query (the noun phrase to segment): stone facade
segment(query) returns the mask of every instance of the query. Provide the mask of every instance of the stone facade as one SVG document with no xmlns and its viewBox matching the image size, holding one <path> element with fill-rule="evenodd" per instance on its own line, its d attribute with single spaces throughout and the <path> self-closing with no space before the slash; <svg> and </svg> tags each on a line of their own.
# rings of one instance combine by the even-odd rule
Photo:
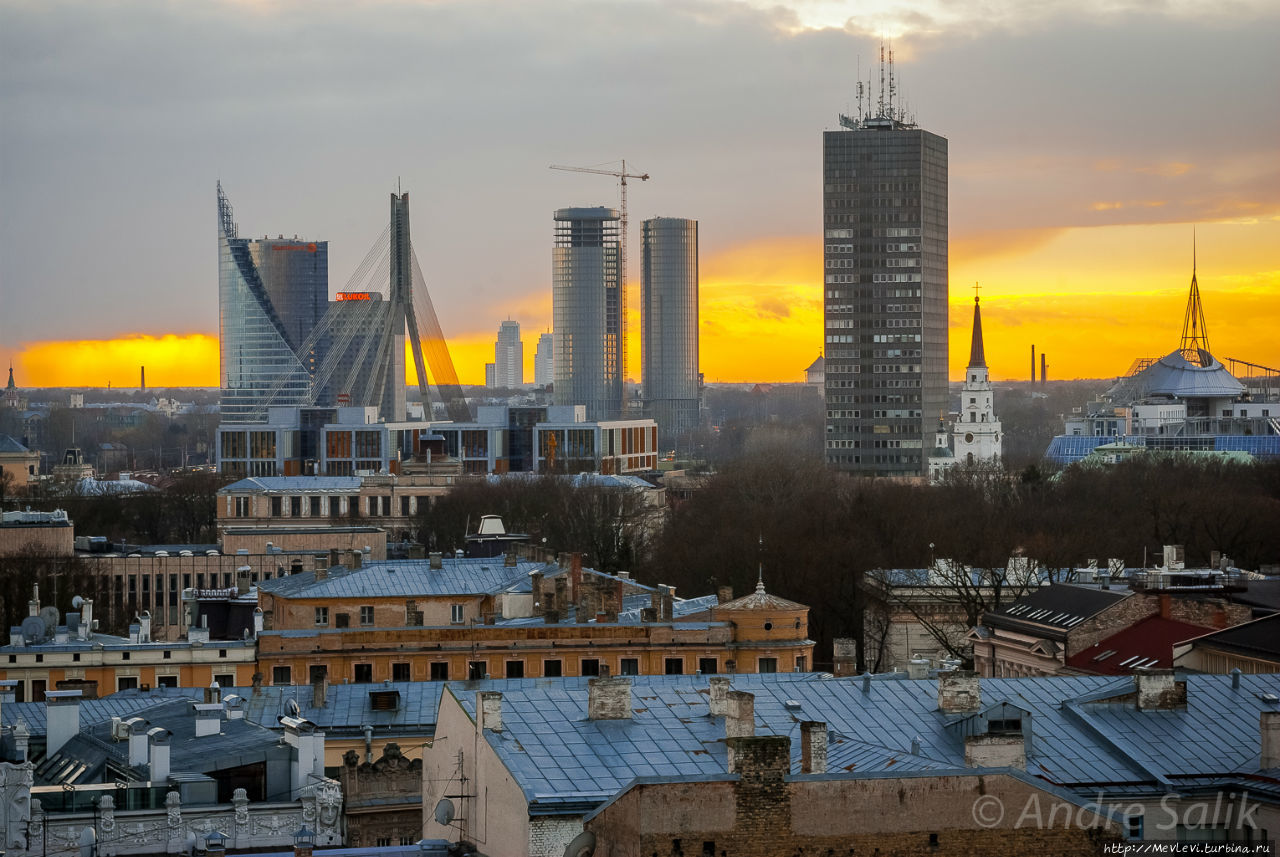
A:
<svg viewBox="0 0 1280 857">
<path fill-rule="evenodd" d="M 361 762 L 359 753 L 351 749 L 345 753 L 339 776 L 345 800 L 347 843 L 350 847 L 396 846 L 415 843 L 421 838 L 422 806 L 422 759 L 407 760 L 396 743 L 387 743 L 379 760 Z"/>
<path fill-rule="evenodd" d="M 899 777 L 789 776 L 789 739 L 783 736 L 734 739 L 737 776 L 720 780 L 647 782 L 635 784 L 587 820 L 585 828 L 596 835 L 595 857 L 640 857 L 686 855 L 723 855 L 727 857 L 836 853 L 912 855 L 1070 855 L 1100 853 L 1104 844 L 1122 841 L 1121 820 L 1110 814 L 1099 814 L 1081 800 L 1043 789 L 1030 778 L 1006 773 L 949 773 Z M 1056 824 L 1029 824 L 1024 808 L 1038 806 L 1043 820 L 1057 806 Z M 978 807 L 1003 807 L 1002 817 L 987 814 Z"/>
</svg>

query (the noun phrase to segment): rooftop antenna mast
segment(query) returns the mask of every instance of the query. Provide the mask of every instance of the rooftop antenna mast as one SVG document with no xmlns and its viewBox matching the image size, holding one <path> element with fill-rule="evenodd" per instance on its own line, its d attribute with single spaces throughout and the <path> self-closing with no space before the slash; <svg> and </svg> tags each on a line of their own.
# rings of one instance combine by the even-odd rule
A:
<svg viewBox="0 0 1280 857">
<path fill-rule="evenodd" d="M 896 86 L 894 74 L 894 53 L 892 48 L 890 47 L 888 54 L 889 82 L 889 90 L 888 103 L 889 111 L 888 118 L 895 120 L 898 118 L 895 112 L 894 104 L 896 93 Z"/>
<path fill-rule="evenodd" d="M 878 117 L 882 119 L 885 115 L 885 49 L 883 41 L 880 47 L 880 84 L 878 96 Z"/>
</svg>

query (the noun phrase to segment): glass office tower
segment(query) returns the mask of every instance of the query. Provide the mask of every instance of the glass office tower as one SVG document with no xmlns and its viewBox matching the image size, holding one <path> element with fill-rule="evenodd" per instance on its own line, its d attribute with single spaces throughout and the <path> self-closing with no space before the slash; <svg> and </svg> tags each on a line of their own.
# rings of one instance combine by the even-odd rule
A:
<svg viewBox="0 0 1280 857">
<path fill-rule="evenodd" d="M 238 237 L 231 207 L 219 184 L 217 191 L 219 214 L 220 416 L 224 423 L 265 422 L 267 405 L 309 405 L 316 353 L 299 353 L 327 308 L 327 243 L 282 239 L 251 240 Z"/>
<path fill-rule="evenodd" d="M 523 343 L 520 336 L 520 327 L 518 322 L 509 320 L 501 322 L 495 344 L 495 381 L 497 386 L 515 388 L 522 386 L 524 382 L 524 358 Z"/>
<path fill-rule="evenodd" d="M 694 220 L 656 216 L 643 222 L 642 267 L 642 384 L 646 414 L 657 422 L 660 449 L 675 449 L 680 438 L 697 426 L 699 414 L 698 291 L 698 223 Z"/>
<path fill-rule="evenodd" d="M 586 405 L 588 420 L 619 419 L 623 406 L 624 303 L 621 291 L 619 212 L 607 207 L 558 209 L 554 214 L 555 240 L 553 251 L 554 399 L 556 405 Z"/>
<path fill-rule="evenodd" d="M 898 118 L 868 115 L 854 119 L 841 116 L 842 130 L 824 132 L 824 257 L 826 460 L 833 467 L 862 475 L 921 476 L 927 472 L 927 447 L 932 447 L 932 428 L 947 410 L 948 181 L 947 140 Z"/>
</svg>

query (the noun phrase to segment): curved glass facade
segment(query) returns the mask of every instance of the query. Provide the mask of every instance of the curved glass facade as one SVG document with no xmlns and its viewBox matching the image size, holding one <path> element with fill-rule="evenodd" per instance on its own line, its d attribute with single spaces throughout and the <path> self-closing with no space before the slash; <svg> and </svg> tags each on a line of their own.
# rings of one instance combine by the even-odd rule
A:
<svg viewBox="0 0 1280 857">
<path fill-rule="evenodd" d="M 251 240 L 238 237 L 230 206 L 219 186 L 219 273 L 221 418 L 224 423 L 264 422 L 268 405 L 309 405 L 315 356 L 296 353 L 327 309 L 327 243 L 292 240 Z"/>
<path fill-rule="evenodd" d="M 621 291 L 619 214 L 616 210 L 602 207 L 560 209 L 555 212 L 555 244 L 553 250 L 554 400 L 557 405 L 586 405 L 588 420 L 617 419 L 621 414 L 623 403 L 623 381 L 624 323 Z"/>
<path fill-rule="evenodd" d="M 660 217 L 644 221 L 642 253 L 642 304 L 643 308 L 642 371 L 643 392 L 647 414 L 657 422 L 661 449 L 674 448 L 681 436 L 697 426 L 699 417 L 698 286 L 698 225 L 696 220 Z"/>
</svg>

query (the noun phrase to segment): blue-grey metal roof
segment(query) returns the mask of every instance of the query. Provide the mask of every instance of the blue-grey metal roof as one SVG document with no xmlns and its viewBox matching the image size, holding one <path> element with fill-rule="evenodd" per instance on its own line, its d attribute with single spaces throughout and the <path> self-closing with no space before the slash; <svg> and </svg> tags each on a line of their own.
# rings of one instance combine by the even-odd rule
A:
<svg viewBox="0 0 1280 857">
<path fill-rule="evenodd" d="M 219 489 L 218 494 L 259 493 L 304 494 L 313 492 L 330 493 L 358 493 L 363 479 L 357 476 L 277 476 L 275 477 L 253 477 L 245 478 Z"/>
<path fill-rule="evenodd" d="M 292 598 L 410 597 L 436 595 L 479 595 L 499 592 L 523 580 L 527 583 L 529 572 L 545 570 L 545 563 L 521 560 L 514 566 L 506 566 L 501 556 L 492 558 L 444 558 L 440 569 L 431 568 L 431 560 L 390 560 L 366 563 L 361 569 L 330 568 L 326 571 L 324 580 L 317 581 L 314 570 L 259 582 L 259 588 L 279 597 Z"/>
<path fill-rule="evenodd" d="M 1115 701 L 1134 690 L 1132 678 L 1076 676 L 980 680 L 984 707 L 1004 701 L 1031 713 L 1034 726 L 1027 754 L 1027 771 L 1052 783 L 1077 789 L 1110 782 L 1159 789 L 1161 777 L 1195 775 L 1235 776 L 1259 770 L 1259 712 L 1277 708 L 1261 695 L 1280 691 L 1280 675 L 1242 676 L 1240 689 L 1232 689 L 1230 676 L 1188 675 L 1188 707 L 1182 711 L 1138 711 L 1132 701 Z M 502 691 L 502 732 L 486 731 L 484 735 L 531 802 L 530 812 L 551 811 L 563 801 L 604 800 L 636 777 L 723 774 L 727 765 L 724 721 L 708 715 L 708 681 L 702 676 L 633 676 L 631 720 L 586 720 L 587 687 L 584 680 L 523 680 L 449 684 L 448 690 L 474 719 L 476 688 Z M 840 740 L 830 747 L 831 767 L 853 765 L 852 770 L 892 770 L 895 766 L 964 768 L 963 731 L 946 727 L 959 718 L 938 711 L 936 681 L 873 681 L 865 694 L 862 679 L 836 679 L 817 674 L 734 675 L 733 688 L 755 694 L 756 735 L 790 735 L 794 763 L 798 764 L 800 722 L 823 721 Z M 914 738 L 919 738 L 919 753 L 911 753 Z"/>
<path fill-rule="evenodd" d="M 234 693 L 244 699 L 245 720 L 278 731 L 278 716 L 292 713 L 291 701 L 297 704 L 300 716 L 315 723 L 320 730 L 332 732 L 359 731 L 365 723 L 375 727 L 375 742 L 383 735 L 389 737 L 399 734 L 429 735 L 433 733 L 442 682 L 386 682 L 375 684 L 350 684 L 332 685 L 327 688 L 324 707 L 314 705 L 313 689 L 310 685 L 261 687 L 221 688 L 223 697 Z M 108 723 L 113 716 L 125 719 L 135 716 L 151 719 L 148 710 L 180 701 L 203 701 L 204 688 L 156 688 L 149 691 L 130 690 L 80 702 L 80 721 L 82 728 Z M 7 730 L 20 718 L 24 720 L 33 736 L 43 736 L 47 732 L 45 703 L 25 702 L 0 705 L 0 715 Z M 400 696 L 395 710 L 372 710 L 370 692 L 396 690 Z"/>
<path fill-rule="evenodd" d="M 1187 360 L 1178 349 L 1153 363 L 1133 378 L 1123 380 L 1120 385 L 1129 385 L 1141 395 L 1160 395 L 1184 399 L 1189 398 L 1234 398 L 1245 393 L 1245 386 L 1232 376 L 1221 362 L 1204 352 L 1208 365 L 1199 365 Z"/>
</svg>

